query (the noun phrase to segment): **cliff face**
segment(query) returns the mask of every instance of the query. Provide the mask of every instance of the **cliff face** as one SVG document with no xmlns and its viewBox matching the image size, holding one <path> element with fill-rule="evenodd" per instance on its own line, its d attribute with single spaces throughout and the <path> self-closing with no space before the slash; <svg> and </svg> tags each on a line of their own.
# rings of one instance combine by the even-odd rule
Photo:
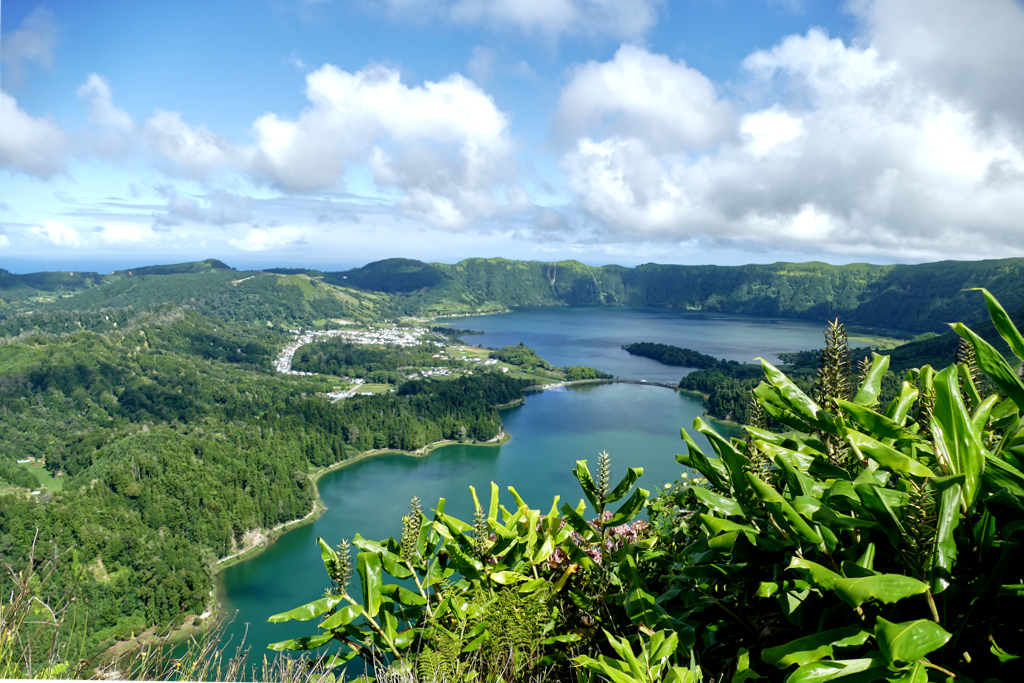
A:
<svg viewBox="0 0 1024 683">
<path fill-rule="evenodd" d="M 993 291 L 1011 311 L 1024 307 L 1024 259 L 889 266 L 858 264 L 835 266 L 818 262 L 723 267 L 646 264 L 632 269 L 613 265 L 593 267 L 575 261 L 549 262 L 473 258 L 454 264 L 428 264 L 406 259 L 377 262 L 346 273 L 347 284 L 391 293 L 404 300 L 406 312 L 434 311 L 447 305 L 451 312 L 465 312 L 501 306 L 570 305 L 666 307 L 821 320 L 840 316 L 846 323 L 916 331 L 943 331 L 945 322 L 958 319 L 969 323 L 986 319 L 981 298 L 963 290 L 983 286 Z"/>
</svg>

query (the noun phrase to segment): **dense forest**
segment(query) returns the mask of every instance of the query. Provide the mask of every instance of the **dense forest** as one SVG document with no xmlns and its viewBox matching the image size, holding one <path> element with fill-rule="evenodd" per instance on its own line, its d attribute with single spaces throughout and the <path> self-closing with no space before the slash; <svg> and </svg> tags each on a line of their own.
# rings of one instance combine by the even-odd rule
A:
<svg viewBox="0 0 1024 683">
<path fill-rule="evenodd" d="M 269 361 L 292 337 L 277 325 L 226 321 L 170 303 L 141 310 L 49 311 L 15 316 L 3 321 L 0 361 L 0 490 L 0 557 L 16 571 L 23 568 L 35 539 L 37 559 L 67 553 L 47 590 L 50 598 L 71 588 L 86 601 L 77 636 L 85 655 L 103 642 L 202 611 L 210 602 L 213 562 L 240 547 L 247 532 L 299 518 L 311 511 L 315 494 L 308 473 L 374 448 L 416 449 L 443 439 L 492 439 L 502 428 L 495 406 L 521 398 L 527 382 L 487 371 L 445 382 L 406 381 L 395 394 L 353 397 L 337 405 L 319 395 L 331 388 L 329 379 L 276 374 Z M 365 367 L 396 351 L 359 346 L 359 362 Z M 45 461 L 45 471 L 15 461 Z M 39 496 L 24 495 L 42 486 L 41 476 L 48 481 Z"/>
<path fill-rule="evenodd" d="M 721 366 L 738 365 L 738 361 L 729 361 L 698 352 L 691 349 L 658 343 L 646 342 L 637 342 L 621 346 L 630 354 L 649 358 L 666 365 L 679 366 L 702 369 L 716 368 Z"/>
<path fill-rule="evenodd" d="M 534 350 L 528 347 L 522 342 L 517 345 L 510 345 L 492 351 L 491 356 L 507 363 L 521 367 L 528 370 L 537 369 L 551 370 L 553 369 L 548 363 L 538 356 Z"/>
<path fill-rule="evenodd" d="M 378 346 L 353 344 L 341 338 L 335 338 L 327 341 L 306 345 L 300 348 L 293 357 L 292 368 L 296 370 L 366 379 L 371 382 L 397 384 L 404 378 L 399 369 L 413 367 L 462 367 L 468 364 L 448 358 L 438 358 L 438 348 L 432 346 L 392 348 Z"/>
</svg>

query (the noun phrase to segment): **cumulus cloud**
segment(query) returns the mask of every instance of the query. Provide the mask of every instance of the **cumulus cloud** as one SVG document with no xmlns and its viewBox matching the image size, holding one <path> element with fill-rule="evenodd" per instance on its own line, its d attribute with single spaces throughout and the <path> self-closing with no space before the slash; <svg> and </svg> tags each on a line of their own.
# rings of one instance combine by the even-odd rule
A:
<svg viewBox="0 0 1024 683">
<path fill-rule="evenodd" d="M 1024 63 L 1024 6 L 1013 0 L 975 0 L 968 2 L 953 0 L 934 0 L 929 2 L 925 12 L 915 0 L 890 0 L 867 2 L 853 2 L 853 9 L 869 28 L 872 45 L 883 58 L 895 61 L 910 76 L 950 99 L 963 101 L 985 121 L 998 117 L 1010 118 L 1019 127 L 1024 128 L 1024 88 L 1019 87 L 1020 65 Z"/>
<path fill-rule="evenodd" d="M 76 94 L 89 102 L 89 120 L 93 125 L 105 128 L 111 128 L 126 131 L 130 131 L 133 127 L 132 119 L 125 111 L 115 106 L 112 100 L 112 91 L 107 81 L 95 73 L 91 73 L 83 84 L 77 89 Z"/>
<path fill-rule="evenodd" d="M 70 138 L 62 129 L 49 119 L 33 117 L 18 106 L 16 99 L 4 91 L 0 92 L 0 166 L 41 178 L 48 178 L 64 170 L 65 158 L 71 147 Z"/>
<path fill-rule="evenodd" d="M 10 246 L 10 241 L 6 234 L 0 234 L 0 248 L 5 248 Z"/>
<path fill-rule="evenodd" d="M 24 78 L 26 63 L 34 62 L 47 69 L 52 69 L 53 61 L 53 51 L 59 41 L 58 31 L 53 13 L 45 7 L 39 7 L 25 19 L 17 30 L 3 35 L 0 41 L 0 61 L 7 86 L 20 84 Z"/>
<path fill-rule="evenodd" d="M 180 113 L 158 110 L 153 116 L 146 120 L 144 127 L 144 136 L 153 149 L 187 174 L 196 177 L 202 177 L 219 168 L 239 164 L 239 153 L 227 139 L 211 131 L 204 126 L 194 128 L 182 120 Z"/>
<path fill-rule="evenodd" d="M 341 180 L 347 160 L 367 162 L 378 185 L 397 188 L 404 194 L 400 204 L 409 212 L 436 225 L 460 229 L 479 217 L 501 212 L 503 206 L 494 198 L 493 187 L 512 178 L 514 168 L 508 118 L 479 86 L 459 74 L 411 88 L 402 83 L 398 71 L 377 65 L 353 74 L 327 64 L 307 76 L 307 95 L 313 104 L 294 120 L 267 113 L 252 125 L 257 142 L 250 167 L 289 191 L 311 191 L 331 187 Z"/>
<path fill-rule="evenodd" d="M 42 221 L 40 225 L 34 226 L 29 229 L 28 233 L 32 236 L 38 239 L 49 242 L 55 246 L 64 247 L 76 247 L 80 246 L 82 241 L 78 231 L 73 228 L 55 221 Z"/>
<path fill-rule="evenodd" d="M 258 252 L 290 246 L 297 246 L 305 243 L 303 230 L 296 228 L 278 228 L 268 229 L 252 228 L 244 238 L 229 240 L 229 244 L 242 251 L 251 252 Z"/>
<path fill-rule="evenodd" d="M 640 38 L 657 22 L 660 0 L 382 0 L 390 13 L 397 18 L 435 16 L 466 26 L 484 25 L 496 30 L 516 29 L 528 34 L 538 34 L 555 40 L 563 34 L 604 37 L 620 40 L 632 40 Z"/>
<path fill-rule="evenodd" d="M 623 45 L 610 62 L 600 63 L 592 61 L 576 69 L 571 80 L 561 93 L 556 119 L 559 130 L 576 135 L 585 134 L 603 137 L 624 137 L 642 141 L 654 148 L 677 152 L 712 146 L 733 131 L 733 116 L 730 106 L 719 98 L 714 84 L 698 71 L 637 46 Z"/>
<path fill-rule="evenodd" d="M 622 238 L 768 248 L 924 260 L 955 253 L 965 258 L 995 256 L 1024 248 L 1019 216 L 1024 215 L 1024 130 L 1011 115 L 988 116 L 985 101 L 969 89 L 956 91 L 921 75 L 923 67 L 908 64 L 874 44 L 875 35 L 890 30 L 874 23 L 863 43 L 848 45 L 817 30 L 784 39 L 773 48 L 753 53 L 744 62 L 754 92 L 765 94 L 764 104 L 731 120 L 726 133 L 710 124 L 716 117 L 698 115 L 716 101 L 705 94 L 689 111 L 679 97 L 630 96 L 644 106 L 617 102 L 598 76 L 622 71 L 623 51 L 606 64 L 589 64 L 579 70 L 563 92 L 563 124 L 581 133 L 561 161 L 582 209 Z M 689 92 L 681 84 L 702 79 L 674 65 L 673 80 L 656 93 Z M 882 0 L 859 10 L 872 17 L 887 17 L 902 0 Z M 640 122 L 682 111 L 681 121 L 651 133 Z M 589 83 L 606 98 L 591 107 L 580 83 Z M 626 53 L 636 62 L 652 58 L 633 47 Z M 694 153 L 694 146 L 717 138 L 718 146 Z M 1024 21 L 1015 34 L 1024 45 Z M 1015 89 L 1014 80 L 1007 75 L 1003 87 Z M 572 111 L 572 102 L 583 103 L 582 110 Z"/>
</svg>

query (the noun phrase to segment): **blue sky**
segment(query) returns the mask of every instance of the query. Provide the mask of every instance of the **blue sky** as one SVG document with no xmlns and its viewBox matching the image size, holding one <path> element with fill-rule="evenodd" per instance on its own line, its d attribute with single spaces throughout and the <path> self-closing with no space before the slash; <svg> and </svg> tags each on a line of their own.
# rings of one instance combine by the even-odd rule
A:
<svg viewBox="0 0 1024 683">
<path fill-rule="evenodd" d="M 1024 256 L 1024 6 L 1017 0 L 853 0 L 842 4 L 802 0 L 233 0 L 163 3 L 6 0 L 0 9 L 0 266 L 16 272 L 51 269 L 99 270 L 215 257 L 237 267 L 306 266 L 336 270 L 395 255 L 449 263 L 473 255 L 634 265 L 646 262 L 732 264 L 789 260 L 887 263 Z"/>
</svg>

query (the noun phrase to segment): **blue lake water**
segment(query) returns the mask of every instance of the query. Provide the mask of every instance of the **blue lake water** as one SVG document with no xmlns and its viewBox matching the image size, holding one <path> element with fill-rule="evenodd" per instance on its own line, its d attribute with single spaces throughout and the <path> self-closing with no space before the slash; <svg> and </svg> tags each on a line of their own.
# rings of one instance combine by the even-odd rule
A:
<svg viewBox="0 0 1024 683">
<path fill-rule="evenodd" d="M 495 348 L 523 342 L 554 366 L 588 365 L 622 378 L 676 383 L 689 370 L 660 364 L 653 360 L 631 355 L 621 349 L 622 344 L 645 341 L 680 346 L 719 358 L 750 364 L 758 355 L 773 363 L 779 363 L 778 353 L 821 348 L 825 321 L 818 322 L 773 318 L 766 318 L 671 309 L 567 307 L 533 307 L 515 309 L 508 313 L 447 319 L 442 321 L 456 328 L 483 331 L 484 335 L 468 335 L 463 338 L 467 343 Z"/>
<path fill-rule="evenodd" d="M 429 511 L 441 496 L 448 500 L 446 512 L 471 522 L 470 484 L 486 497 L 492 480 L 501 486 L 504 504 L 513 502 L 505 487 L 513 485 L 531 506 L 547 511 L 555 494 L 575 505 L 583 496 L 571 472 L 576 459 L 587 459 L 593 467 L 600 450 L 612 454 L 614 473 L 622 474 L 629 465 L 645 467 L 640 485 L 653 490 L 683 472 L 673 456 L 684 449 L 678 428 L 690 426 L 703 411 L 700 401 L 662 387 L 606 383 L 531 393 L 523 406 L 502 411 L 503 426 L 514 438 L 503 446 L 446 446 L 421 459 L 394 454 L 368 459 L 324 476 L 318 485 L 328 511 L 314 523 L 287 533 L 266 551 L 219 574 L 219 597 L 227 615 L 238 613 L 227 634 L 237 645 L 249 623 L 247 641 L 258 659 L 267 643 L 316 633 L 315 621 L 267 624 L 266 617 L 317 599 L 329 584 L 316 543 L 317 536 L 334 544 L 357 533 L 373 540 L 400 535 L 401 519 L 413 494 L 419 496 Z M 820 347 L 823 326 L 806 322 L 655 309 L 561 308 L 518 309 L 508 314 L 451 319 L 452 326 L 482 330 L 487 334 L 466 337 L 467 342 L 494 347 L 525 342 L 555 366 L 589 365 L 622 377 L 676 383 L 685 370 L 627 354 L 620 345 L 635 341 L 653 341 L 691 348 L 721 358 L 748 362 L 758 355 L 777 361 L 776 353 Z"/>
</svg>

